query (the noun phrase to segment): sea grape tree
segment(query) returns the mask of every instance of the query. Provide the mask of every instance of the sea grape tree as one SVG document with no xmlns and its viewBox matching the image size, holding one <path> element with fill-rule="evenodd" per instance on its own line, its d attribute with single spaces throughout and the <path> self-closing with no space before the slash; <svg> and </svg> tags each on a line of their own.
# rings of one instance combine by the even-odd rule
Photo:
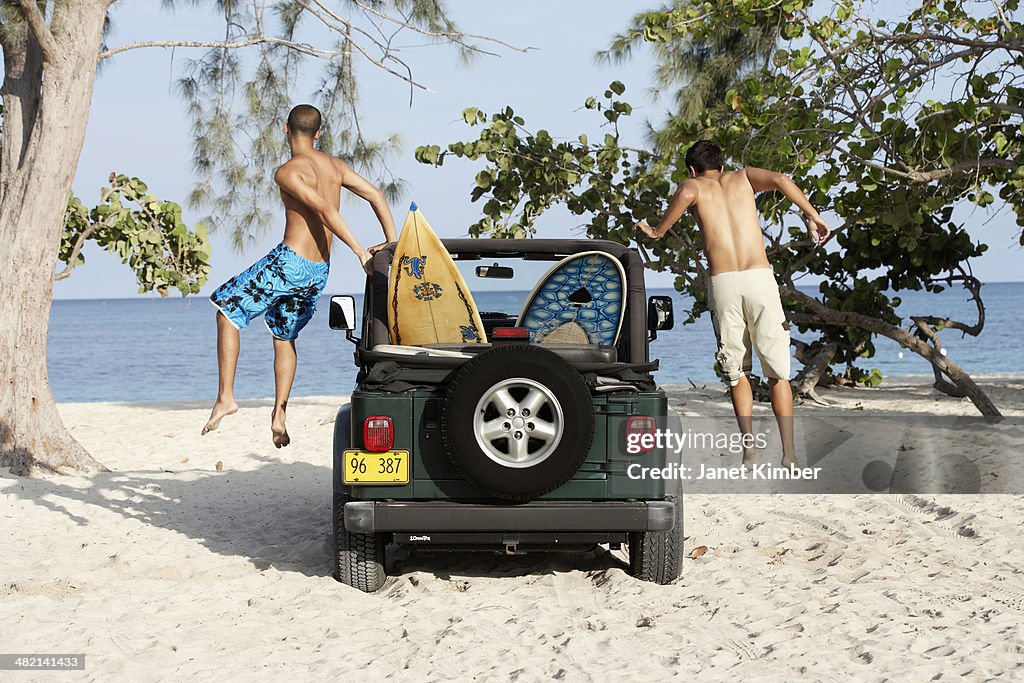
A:
<svg viewBox="0 0 1024 683">
<path fill-rule="evenodd" d="M 847 378 L 878 381 L 855 364 L 873 355 L 876 335 L 887 336 L 931 362 L 939 389 L 970 398 L 983 415 L 998 415 L 998 410 L 959 364 L 943 353 L 939 332 L 943 329 L 976 336 L 983 329 L 985 312 L 980 283 L 971 271 L 970 260 L 985 252 L 982 223 L 991 212 L 1009 212 L 1024 227 L 1024 28 L 1016 19 L 1017 1 L 976 5 L 926 1 L 902 17 L 872 18 L 873 4 L 846 0 L 834 4 L 800 0 L 745 0 L 732 3 L 681 3 L 645 15 L 647 41 L 710 41 L 721 31 L 748 31 L 776 20 L 780 27 L 778 48 L 762 68 L 740 73 L 723 98 L 691 116 L 670 118 L 671 139 L 679 141 L 678 154 L 632 147 L 624 143 L 617 124 L 632 112 L 621 83 L 614 81 L 602 97 L 587 99 L 585 108 L 601 114 L 602 131 L 585 134 L 529 130 L 510 107 L 489 116 L 472 107 L 464 112 L 466 123 L 480 128 L 476 139 L 418 148 L 419 161 L 441 165 L 448 154 L 483 161 L 471 199 L 483 201 L 481 220 L 469 229 L 471 234 L 501 236 L 532 235 L 538 217 L 556 203 L 581 217 L 589 235 L 626 242 L 635 238 L 635 221 L 658 219 L 673 188 L 687 176 L 680 156 L 697 139 L 711 139 L 725 149 L 732 164 L 772 168 L 790 174 L 821 210 L 837 218 L 830 244 L 815 251 L 800 219 L 780 196 L 763 195 L 759 202 L 766 242 L 791 320 L 803 331 L 818 335 L 812 343 L 799 345 L 798 354 L 809 366 L 797 380 L 807 393 L 831 364 L 845 365 Z M 661 242 L 641 244 L 653 268 L 675 272 L 677 288 L 694 295 L 693 317 L 706 311 L 706 274 L 695 224 L 684 218 Z M 978 308 L 976 321 L 952 320 L 926 311 L 904 316 L 897 310 L 903 290 L 937 292 L 951 286 L 961 287 Z M 806 273 L 821 279 L 817 296 L 808 295 L 795 286 Z"/>
<path fill-rule="evenodd" d="M 210 247 L 205 224 L 199 223 L 191 230 L 182 220 L 182 209 L 178 203 L 157 199 L 142 180 L 111 172 L 108 186 L 101 190 L 100 203 L 90 209 L 73 193 L 69 199 L 58 259 L 62 266 L 53 279 L 62 280 L 70 276 L 73 269 L 85 263 L 82 247 L 90 240 L 105 250 L 114 254 L 135 273 L 139 286 L 139 294 L 154 290 L 166 297 L 170 288 L 176 288 L 183 296 L 198 293 L 210 271 Z"/>
</svg>

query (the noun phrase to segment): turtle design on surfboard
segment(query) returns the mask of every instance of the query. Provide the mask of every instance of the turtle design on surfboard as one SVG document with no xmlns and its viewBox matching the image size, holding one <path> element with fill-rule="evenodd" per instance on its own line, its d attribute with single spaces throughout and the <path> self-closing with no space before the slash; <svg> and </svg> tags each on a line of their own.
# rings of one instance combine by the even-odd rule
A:
<svg viewBox="0 0 1024 683">
<path fill-rule="evenodd" d="M 400 345 L 487 343 L 483 324 L 469 288 L 451 257 L 414 202 L 408 214 L 395 249 L 388 290 L 388 318 L 392 343 Z"/>
</svg>

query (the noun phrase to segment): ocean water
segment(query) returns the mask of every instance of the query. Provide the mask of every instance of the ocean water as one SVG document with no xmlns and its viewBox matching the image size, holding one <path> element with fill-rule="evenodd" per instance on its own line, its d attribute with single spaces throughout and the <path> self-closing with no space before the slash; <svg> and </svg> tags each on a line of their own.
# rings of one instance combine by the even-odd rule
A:
<svg viewBox="0 0 1024 683">
<path fill-rule="evenodd" d="M 215 309 L 204 296 L 182 299 L 57 300 L 53 303 L 47 351 L 50 380 L 56 400 L 65 402 L 118 401 L 213 400 L 217 389 Z M 988 318 L 981 336 L 973 339 L 948 330 L 941 337 L 949 355 L 971 373 L 1024 372 L 1024 283 L 991 283 L 982 289 Z M 354 382 L 353 347 L 343 333 L 328 329 L 327 298 L 298 340 L 298 368 L 293 390 L 294 396 L 350 393 Z M 661 360 L 657 377 L 660 383 L 716 382 L 712 367 L 716 341 L 707 315 L 692 325 L 678 324 L 651 344 L 651 357 Z M 241 398 L 268 397 L 274 394 L 272 337 L 258 318 L 242 334 L 235 393 Z M 961 290 L 949 290 L 940 294 L 904 293 L 901 312 L 941 314 L 973 322 L 974 308 Z M 863 361 L 864 368 L 878 367 L 885 375 L 932 374 L 930 365 L 915 354 L 904 351 L 888 339 L 876 339 L 877 356 Z M 519 311 L 527 292 L 479 292 L 474 295 L 481 310 Z M 648 294 L 668 294 L 674 298 L 678 318 L 688 306 L 686 298 L 672 290 L 651 290 Z"/>
</svg>

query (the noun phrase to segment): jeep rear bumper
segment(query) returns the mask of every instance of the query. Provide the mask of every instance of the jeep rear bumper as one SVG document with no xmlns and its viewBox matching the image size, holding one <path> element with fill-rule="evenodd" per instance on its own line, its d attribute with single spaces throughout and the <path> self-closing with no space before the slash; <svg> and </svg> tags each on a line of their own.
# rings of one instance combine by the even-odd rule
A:
<svg viewBox="0 0 1024 683">
<path fill-rule="evenodd" d="M 675 502 L 668 500 L 652 501 L 568 501 L 536 502 L 517 505 L 496 505 L 442 502 L 351 501 L 344 505 L 344 518 L 346 530 L 355 533 L 395 532 L 605 532 L 666 531 L 673 528 Z"/>
</svg>

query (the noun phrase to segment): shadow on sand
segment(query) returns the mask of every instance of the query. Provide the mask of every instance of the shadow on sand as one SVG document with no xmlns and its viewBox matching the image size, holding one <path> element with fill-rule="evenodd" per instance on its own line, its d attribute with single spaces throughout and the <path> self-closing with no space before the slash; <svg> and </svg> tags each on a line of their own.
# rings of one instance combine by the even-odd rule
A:
<svg viewBox="0 0 1024 683">
<path fill-rule="evenodd" d="M 184 535 L 217 554 L 245 559 L 261 571 L 270 567 L 316 577 L 328 576 L 332 573 L 331 514 L 331 469 L 302 462 L 284 463 L 252 453 L 246 457 L 261 463 L 253 469 L 216 472 L 198 470 L 105 472 L 85 477 L 16 478 L 6 472 L 0 478 L 15 481 L 4 492 L 69 517 L 87 536 L 91 513 L 81 512 L 83 505 L 109 511 L 143 524 Z M 484 552 L 433 553 L 391 546 L 388 553 L 389 573 L 400 576 L 419 571 L 432 573 L 444 580 L 457 576 L 498 577 L 543 574 L 576 570 L 597 572 L 614 568 L 625 569 L 625 563 L 605 550 L 571 553 L 538 553 L 525 556 L 507 556 Z"/>
</svg>

